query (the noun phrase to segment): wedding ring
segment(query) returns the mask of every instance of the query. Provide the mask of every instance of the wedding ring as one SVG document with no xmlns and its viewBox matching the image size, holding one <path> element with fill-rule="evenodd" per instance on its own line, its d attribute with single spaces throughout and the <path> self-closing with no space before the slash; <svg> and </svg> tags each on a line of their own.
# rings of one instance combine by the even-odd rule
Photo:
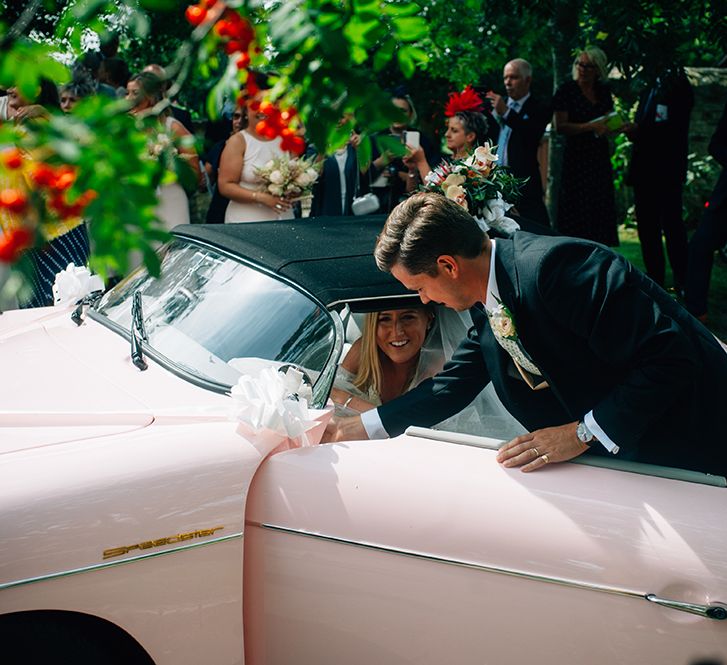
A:
<svg viewBox="0 0 727 665">
<path fill-rule="evenodd" d="M 543 454 L 541 457 L 541 458 L 545 464 L 547 464 L 549 463 L 549 459 L 547 454 Z"/>
<path fill-rule="evenodd" d="M 275 204 L 276 209 L 281 210 L 279 209 L 283 209 L 282 208 L 281 204 Z"/>
<path fill-rule="evenodd" d="M 534 447 L 531 449 L 534 454 L 535 457 L 541 456 L 540 455 L 536 447 Z"/>
</svg>

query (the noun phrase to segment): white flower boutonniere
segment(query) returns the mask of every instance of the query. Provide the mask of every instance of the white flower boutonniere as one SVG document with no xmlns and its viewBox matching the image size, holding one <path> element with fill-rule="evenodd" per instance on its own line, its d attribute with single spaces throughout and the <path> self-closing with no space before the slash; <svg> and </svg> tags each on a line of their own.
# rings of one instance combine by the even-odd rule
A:
<svg viewBox="0 0 727 665">
<path fill-rule="evenodd" d="M 490 320 L 493 331 L 496 335 L 504 339 L 517 340 L 517 330 L 510 310 L 504 305 L 500 299 L 494 296 L 497 301 L 498 305 L 490 314 Z"/>
</svg>

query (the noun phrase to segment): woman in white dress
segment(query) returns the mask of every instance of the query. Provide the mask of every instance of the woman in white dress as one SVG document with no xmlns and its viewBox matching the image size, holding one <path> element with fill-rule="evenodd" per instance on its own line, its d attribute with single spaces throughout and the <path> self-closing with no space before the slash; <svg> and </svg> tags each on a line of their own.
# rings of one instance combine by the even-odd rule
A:
<svg viewBox="0 0 727 665">
<path fill-rule="evenodd" d="M 165 229 L 170 230 L 178 224 L 190 224 L 189 202 L 186 192 L 178 182 L 173 182 L 159 187 L 157 192 L 159 201 L 156 211 L 156 215 L 163 223 Z M 128 82 L 126 99 L 134 105 L 129 111 L 133 114 L 137 114 L 150 109 L 163 99 L 164 93 L 163 80 L 151 72 L 142 72 L 132 77 Z M 163 112 L 159 118 L 167 135 L 171 137 L 183 137 L 192 135 L 187 129 L 167 112 Z M 185 158 L 199 180 L 201 174 L 198 155 L 192 146 L 181 146 L 178 153 Z"/>
<path fill-rule="evenodd" d="M 256 169 L 263 166 L 272 158 L 281 156 L 285 153 L 280 146 L 281 138 L 268 139 L 258 134 L 255 128 L 257 123 L 267 118 L 259 110 L 259 104 L 265 92 L 261 91 L 254 97 L 246 101 L 248 120 L 248 127 L 229 138 L 221 156 L 218 177 L 218 189 L 221 195 L 230 200 L 225 215 L 225 223 L 265 221 L 274 221 L 294 218 L 291 201 L 259 190 L 261 181 L 256 174 Z"/>
</svg>

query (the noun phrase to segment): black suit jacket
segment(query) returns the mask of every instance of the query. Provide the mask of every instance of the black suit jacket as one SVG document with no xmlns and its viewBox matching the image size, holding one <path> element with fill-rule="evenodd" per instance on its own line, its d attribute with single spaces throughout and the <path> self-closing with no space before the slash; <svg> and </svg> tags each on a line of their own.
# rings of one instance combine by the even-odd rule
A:
<svg viewBox="0 0 727 665">
<path fill-rule="evenodd" d="M 709 201 L 710 207 L 717 207 L 727 202 L 727 105 L 726 103 L 723 113 L 716 129 L 710 141 L 709 148 L 710 155 L 722 166 L 722 170 L 714 189 L 711 194 Z"/>
<path fill-rule="evenodd" d="M 658 182 L 663 186 L 679 186 L 685 181 L 687 170 L 690 115 L 694 104 L 694 96 L 692 88 L 684 72 L 676 72 L 662 76 L 661 80 L 642 93 L 635 117 L 638 127 L 632 139 L 633 143 L 629 172 L 629 183 L 637 186 L 642 183 L 648 185 Z M 657 110 L 660 105 L 666 107 L 668 117 L 663 121 L 657 121 Z"/>
<path fill-rule="evenodd" d="M 552 114 L 550 107 L 543 104 L 530 95 L 519 112 L 511 111 L 503 120 L 512 130 L 507 144 L 508 166 L 516 177 L 528 179 L 521 191 L 521 199 L 516 206 L 523 216 L 532 218 L 542 224 L 548 224 L 547 214 L 543 201 L 543 192 L 537 155 L 538 147 Z"/>
<path fill-rule="evenodd" d="M 324 160 L 321 173 L 313 188 L 310 217 L 331 216 L 352 215 L 352 202 L 359 188 L 358 182 L 359 172 L 357 161 L 357 155 L 355 149 L 349 145 L 347 149 L 347 153 L 344 168 L 344 175 L 346 186 L 345 204 L 342 210 L 340 173 L 335 156 L 329 156 Z"/>
<path fill-rule="evenodd" d="M 727 355 L 710 332 L 651 280 L 631 266 L 623 257 L 596 243 L 569 238 L 544 237 L 518 231 L 512 239 L 497 239 L 495 266 L 500 297 L 513 314 L 520 342 L 550 385 L 549 389 L 534 392 L 514 374 L 509 356 L 501 349 L 480 312 L 473 308 L 474 328 L 441 373 L 398 399 L 378 407 L 385 430 L 395 436 L 411 424 L 431 426 L 464 408 L 490 380 L 506 408 L 529 430 L 572 422 L 593 410 L 596 421 L 621 449 L 618 457 L 727 475 L 727 440 L 721 412 L 727 399 Z M 591 452 L 608 454 L 599 444 Z"/>
</svg>

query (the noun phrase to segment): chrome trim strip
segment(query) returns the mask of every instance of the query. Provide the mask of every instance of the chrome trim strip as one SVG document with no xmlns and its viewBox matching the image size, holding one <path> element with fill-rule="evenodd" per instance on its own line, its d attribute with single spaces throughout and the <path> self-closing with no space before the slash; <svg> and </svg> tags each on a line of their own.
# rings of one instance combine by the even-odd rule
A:
<svg viewBox="0 0 727 665">
<path fill-rule="evenodd" d="M 453 565 L 486 572 L 500 574 L 540 582 L 622 596 L 641 599 L 646 599 L 646 593 L 627 589 L 593 584 L 560 578 L 550 577 L 508 568 L 493 566 L 467 561 L 443 557 L 410 550 L 395 548 L 373 543 L 353 540 L 266 523 L 257 524 L 249 523 L 268 530 L 295 535 L 303 536 L 335 543 L 354 546 L 385 553 L 396 554 L 428 561 Z"/>
<path fill-rule="evenodd" d="M 144 554 L 124 559 L 91 565 L 75 569 L 67 570 L 19 580 L 15 580 L 10 582 L 0 583 L 0 591 L 6 589 L 68 576 L 126 564 L 205 546 L 243 537 L 243 533 L 239 532 L 205 541 L 188 544 L 166 550 Z"/>
<path fill-rule="evenodd" d="M 328 304 L 329 309 L 333 308 L 339 305 L 354 302 L 377 301 L 391 299 L 398 299 L 410 297 L 414 300 L 419 301 L 419 296 L 414 292 L 411 292 L 403 294 L 382 296 L 372 296 L 353 298 L 349 298 L 333 301 Z"/>
</svg>

